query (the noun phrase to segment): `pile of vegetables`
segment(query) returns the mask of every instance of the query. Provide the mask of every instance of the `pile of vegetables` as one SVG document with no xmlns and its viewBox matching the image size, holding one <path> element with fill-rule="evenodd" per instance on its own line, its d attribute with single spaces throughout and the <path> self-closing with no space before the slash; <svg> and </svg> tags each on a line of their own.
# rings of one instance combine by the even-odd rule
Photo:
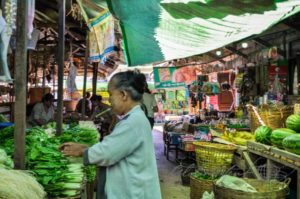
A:
<svg viewBox="0 0 300 199">
<path fill-rule="evenodd" d="M 63 134 L 60 136 L 56 136 L 58 137 L 50 138 L 55 142 L 61 144 L 67 142 L 75 142 L 83 144 L 92 145 L 98 142 L 99 139 L 99 135 L 98 130 L 92 127 L 85 127 L 75 126 L 75 127 L 64 130 Z M 85 170 L 88 183 L 89 182 L 93 182 L 96 178 L 96 167 L 95 165 L 92 165 L 85 167 Z"/>
<path fill-rule="evenodd" d="M 0 114 L 0 122 L 9 122 L 9 120 L 2 114 Z"/>
<path fill-rule="evenodd" d="M 41 185 L 37 182 L 35 178 L 28 173 L 24 171 L 14 170 L 7 170 L 2 168 L 2 170 L 0 167 L 0 198 L 7 199 L 42 199 L 46 197 L 46 194 Z"/>
<path fill-rule="evenodd" d="M 12 169 L 14 166 L 14 164 L 12 160 L 3 149 L 0 149 L 0 170 L 1 168 Z"/>
<path fill-rule="evenodd" d="M 271 145 L 275 146 L 279 148 L 284 149 L 290 152 L 300 155 L 300 115 L 296 114 L 292 114 L 294 115 L 291 115 L 287 118 L 286 123 L 287 128 L 280 128 L 273 130 L 269 127 L 265 126 L 261 126 L 256 129 L 255 134 L 255 139 L 256 141 L 264 144 Z"/>
<path fill-rule="evenodd" d="M 220 178 L 217 176 L 213 176 L 197 171 L 193 173 L 191 173 L 191 176 L 196 179 L 203 180 L 214 180 Z"/>
<path fill-rule="evenodd" d="M 70 163 L 66 157 L 59 151 L 59 143 L 55 142 L 50 138 L 48 136 L 44 129 L 39 127 L 34 127 L 26 130 L 26 167 L 30 170 L 35 173 L 37 179 L 43 186 L 48 194 L 52 196 L 76 196 L 80 190 L 83 180 L 83 168 L 78 169 L 78 165 L 75 169 Z M 9 155 L 12 155 L 13 150 L 13 139 L 14 127 L 7 127 L 7 128 L 0 130 L 0 146 L 4 146 Z M 3 139 L 4 136 L 7 139 Z M 76 182 L 73 180 L 76 179 Z"/>
<path fill-rule="evenodd" d="M 71 142 L 75 142 L 83 144 L 92 145 L 98 142 L 99 140 L 99 134 L 97 130 L 98 129 L 86 128 L 82 128 L 78 126 L 75 126 L 75 127 L 64 130 L 61 136 L 59 136 L 55 137 L 56 141 L 60 142 L 58 143 Z"/>
</svg>

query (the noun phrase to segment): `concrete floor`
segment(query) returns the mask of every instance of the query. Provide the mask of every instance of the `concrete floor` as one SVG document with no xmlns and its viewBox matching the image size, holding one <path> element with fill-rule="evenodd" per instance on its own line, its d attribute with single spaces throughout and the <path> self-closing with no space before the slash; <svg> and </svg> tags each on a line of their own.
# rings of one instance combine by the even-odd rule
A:
<svg viewBox="0 0 300 199">
<path fill-rule="evenodd" d="M 153 132 L 154 145 L 155 145 L 156 158 L 157 162 L 160 181 L 162 196 L 163 199 L 189 199 L 190 188 L 186 186 L 182 186 L 181 183 L 180 171 L 178 169 L 178 165 L 173 162 L 172 162 L 175 158 L 171 152 L 170 155 L 170 159 L 171 161 L 168 161 L 164 155 L 164 145 L 162 135 L 163 137 L 162 130 L 162 126 L 156 125 L 155 126 Z"/>
</svg>

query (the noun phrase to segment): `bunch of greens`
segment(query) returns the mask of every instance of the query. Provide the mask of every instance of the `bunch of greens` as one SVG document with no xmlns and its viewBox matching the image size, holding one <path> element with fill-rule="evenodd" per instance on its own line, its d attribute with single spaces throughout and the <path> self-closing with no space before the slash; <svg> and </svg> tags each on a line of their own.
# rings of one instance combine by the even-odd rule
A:
<svg viewBox="0 0 300 199">
<path fill-rule="evenodd" d="M 48 194 L 55 196 L 75 196 L 74 188 L 71 193 L 68 192 L 70 187 L 68 189 L 69 183 L 75 184 L 74 179 L 76 179 L 76 187 L 81 187 L 83 180 L 83 170 L 79 171 L 78 167 L 76 168 L 72 167 L 72 166 L 67 159 L 59 150 L 59 143 L 53 142 L 48 136 L 44 129 L 39 127 L 35 127 L 26 130 L 26 165 L 27 169 L 33 171 L 36 175 L 37 180 L 43 185 Z M 8 127 L 0 131 L 1 143 L 0 143 L 7 150 L 8 154 L 12 155 L 14 148 L 13 140 L 14 128 L 12 127 Z M 76 194 L 78 193 L 79 189 L 76 189 Z M 63 183 L 67 186 L 62 186 Z M 4 137 L 7 139 L 2 139 Z"/>
<path fill-rule="evenodd" d="M 14 167 L 13 161 L 12 161 L 11 157 L 10 157 L 6 154 L 5 150 L 1 149 L 0 150 L 0 168 L 11 169 Z"/>
<path fill-rule="evenodd" d="M 0 114 L 0 122 L 9 122 L 9 120 L 2 114 Z"/>
<path fill-rule="evenodd" d="M 75 142 L 83 144 L 92 145 L 98 142 L 99 138 L 99 134 L 97 130 L 98 129 L 88 128 L 84 128 L 77 126 L 75 126 L 75 127 L 64 130 L 62 135 L 55 138 L 58 139 L 60 143 L 69 142 Z"/>
<path fill-rule="evenodd" d="M 99 134 L 96 128 L 89 128 L 85 127 L 75 126 L 75 127 L 64 130 L 63 134 L 54 138 L 50 138 L 56 143 L 57 143 L 61 144 L 67 142 L 75 142 L 83 144 L 92 145 L 98 142 L 99 138 Z M 96 178 L 96 166 L 94 165 L 90 165 L 85 168 L 86 175 L 88 183 L 89 182 L 93 182 Z"/>
<path fill-rule="evenodd" d="M 213 176 L 211 176 L 207 174 L 199 172 L 200 171 L 195 171 L 197 172 L 191 173 L 191 176 L 197 179 L 202 180 L 214 180 L 218 178 L 219 177 Z"/>
</svg>

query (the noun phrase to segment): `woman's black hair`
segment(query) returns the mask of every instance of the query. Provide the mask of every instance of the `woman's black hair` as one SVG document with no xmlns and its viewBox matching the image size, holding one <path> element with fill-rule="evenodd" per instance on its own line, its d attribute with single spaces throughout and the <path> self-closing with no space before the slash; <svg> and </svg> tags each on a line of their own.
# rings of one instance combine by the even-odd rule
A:
<svg viewBox="0 0 300 199">
<path fill-rule="evenodd" d="M 116 74 L 112 77 L 112 81 L 113 79 L 115 83 L 115 88 L 119 90 L 123 90 L 129 93 L 129 94 L 134 101 L 140 101 L 142 98 L 144 92 L 145 78 L 144 74 L 140 73 L 140 71 L 138 70 L 133 70 L 135 71 L 131 71 L 121 72 Z"/>
<path fill-rule="evenodd" d="M 42 102 L 51 101 L 53 101 L 54 100 L 54 96 L 50 93 L 48 93 L 44 95 L 42 99 Z"/>
</svg>

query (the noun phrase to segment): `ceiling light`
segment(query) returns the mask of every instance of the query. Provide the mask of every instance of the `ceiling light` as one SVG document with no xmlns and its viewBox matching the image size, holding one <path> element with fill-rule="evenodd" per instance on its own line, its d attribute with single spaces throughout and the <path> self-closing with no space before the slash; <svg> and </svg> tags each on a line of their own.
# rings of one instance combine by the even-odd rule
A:
<svg viewBox="0 0 300 199">
<path fill-rule="evenodd" d="M 242 48 L 248 48 L 248 43 L 247 42 L 243 42 L 242 44 Z"/>
<path fill-rule="evenodd" d="M 219 49 L 217 52 L 216 50 L 216 55 L 219 56 L 223 55 L 222 54 L 222 53 Z"/>
</svg>

